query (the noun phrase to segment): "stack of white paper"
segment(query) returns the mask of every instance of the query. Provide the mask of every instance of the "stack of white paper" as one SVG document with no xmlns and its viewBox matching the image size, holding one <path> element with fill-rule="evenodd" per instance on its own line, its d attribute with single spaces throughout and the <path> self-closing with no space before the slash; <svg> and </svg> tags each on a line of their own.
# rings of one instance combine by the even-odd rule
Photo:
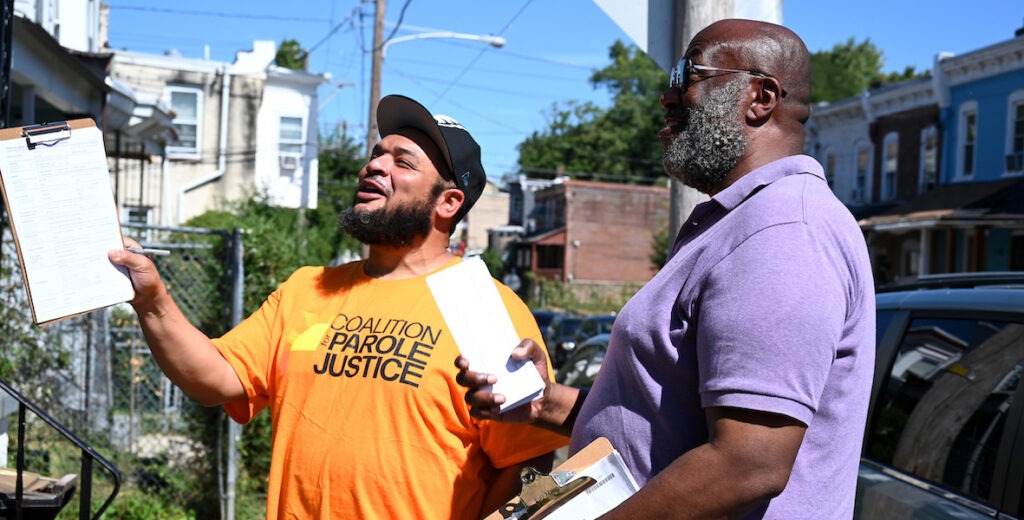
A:
<svg viewBox="0 0 1024 520">
<path fill-rule="evenodd" d="M 493 374 L 498 378 L 491 391 L 506 396 L 506 401 L 500 408 L 504 411 L 539 398 L 543 394 L 544 384 L 534 365 L 528 362 L 513 362 L 509 357 L 512 351 L 521 341 L 484 262 L 478 258 L 466 260 L 427 277 L 426 281 L 450 331 L 463 356 L 469 360 L 473 371 Z"/>
</svg>

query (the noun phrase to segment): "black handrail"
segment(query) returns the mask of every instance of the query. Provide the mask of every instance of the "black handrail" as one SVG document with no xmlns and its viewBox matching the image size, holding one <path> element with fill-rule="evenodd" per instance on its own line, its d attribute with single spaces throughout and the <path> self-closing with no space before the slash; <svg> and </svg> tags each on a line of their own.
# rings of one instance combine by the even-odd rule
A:
<svg viewBox="0 0 1024 520">
<path fill-rule="evenodd" d="M 98 453 L 90 446 L 76 436 L 0 378 L 0 389 L 4 390 L 19 402 L 18 419 L 18 440 L 15 491 L 15 519 L 22 519 L 24 454 L 25 438 L 25 409 L 30 410 L 50 426 L 71 442 L 81 449 L 82 457 L 80 469 L 80 484 L 79 519 L 86 520 L 90 518 L 92 487 L 93 460 L 98 461 L 113 477 L 113 489 L 110 495 L 92 518 L 98 519 L 113 501 L 119 491 L 121 479 L 120 471 L 110 462 Z"/>
</svg>

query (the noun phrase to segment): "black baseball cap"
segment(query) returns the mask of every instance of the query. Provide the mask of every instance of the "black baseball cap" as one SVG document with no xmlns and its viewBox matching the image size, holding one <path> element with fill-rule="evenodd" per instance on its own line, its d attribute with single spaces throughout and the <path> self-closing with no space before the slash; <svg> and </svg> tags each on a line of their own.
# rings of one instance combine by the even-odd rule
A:
<svg viewBox="0 0 1024 520">
<path fill-rule="evenodd" d="M 426 134 L 439 148 L 457 186 L 465 195 L 465 201 L 456 216 L 455 223 L 459 222 L 478 200 L 486 185 L 486 175 L 481 162 L 481 148 L 465 128 L 455 120 L 448 116 L 431 114 L 424 106 L 412 99 L 401 95 L 388 95 L 381 99 L 377 107 L 377 119 L 380 136 L 384 137 L 406 127 L 414 128 Z"/>
</svg>

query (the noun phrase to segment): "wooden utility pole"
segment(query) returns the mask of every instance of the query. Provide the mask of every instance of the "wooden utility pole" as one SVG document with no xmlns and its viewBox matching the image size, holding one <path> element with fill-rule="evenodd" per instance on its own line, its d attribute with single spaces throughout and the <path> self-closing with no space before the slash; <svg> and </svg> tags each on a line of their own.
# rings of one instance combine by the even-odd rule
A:
<svg viewBox="0 0 1024 520">
<path fill-rule="evenodd" d="M 690 41 L 696 33 L 716 21 L 734 16 L 734 2 L 715 0 L 676 0 L 676 8 L 675 47 L 677 51 L 677 58 L 682 57 Z M 673 243 L 676 234 L 696 205 L 708 199 L 707 195 L 703 194 L 675 179 L 670 177 L 670 188 L 671 200 L 669 212 L 669 243 Z"/>
<path fill-rule="evenodd" d="M 368 161 L 378 138 L 378 125 L 376 111 L 380 99 L 381 83 L 381 72 L 383 57 L 383 43 L 384 22 L 386 7 L 386 0 L 375 0 L 375 17 L 372 48 L 371 49 L 371 79 L 365 156 Z M 360 248 L 360 258 L 369 258 L 369 246 L 363 243 Z"/>
<path fill-rule="evenodd" d="M 384 22 L 386 7 L 386 0 L 375 0 L 375 17 L 372 48 L 371 53 L 371 79 L 366 144 L 366 157 L 369 157 L 377 141 L 378 135 L 378 128 L 376 110 L 380 99 L 381 81 L 381 72 L 383 57 L 383 43 Z"/>
</svg>

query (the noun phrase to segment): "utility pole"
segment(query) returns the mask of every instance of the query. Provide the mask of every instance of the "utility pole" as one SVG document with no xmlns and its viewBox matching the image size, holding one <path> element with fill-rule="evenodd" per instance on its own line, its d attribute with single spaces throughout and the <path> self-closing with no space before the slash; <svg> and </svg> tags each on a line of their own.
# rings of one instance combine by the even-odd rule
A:
<svg viewBox="0 0 1024 520">
<path fill-rule="evenodd" d="M 383 37 L 386 6 L 386 0 L 375 0 L 375 17 L 373 39 L 373 45 L 371 51 L 371 77 L 366 144 L 366 157 L 369 157 L 377 141 L 378 129 L 376 110 L 380 99 L 381 79 L 381 72 L 383 57 Z"/>
<path fill-rule="evenodd" d="M 716 21 L 734 16 L 734 2 L 725 2 L 718 0 L 676 0 L 675 35 L 674 46 L 677 50 L 677 59 L 683 56 L 690 41 L 696 33 Z M 671 199 L 669 211 L 669 244 L 673 243 L 677 233 L 696 205 L 708 199 L 709 197 L 673 178 L 669 179 Z"/>
<path fill-rule="evenodd" d="M 372 48 L 371 53 L 371 77 L 365 157 L 368 161 L 377 141 L 378 135 L 378 127 L 376 111 L 380 98 L 381 82 L 381 72 L 383 57 L 383 40 L 384 22 L 386 7 L 386 0 L 375 0 L 375 17 Z M 363 243 L 360 247 L 360 256 L 365 259 L 369 257 L 369 246 Z"/>
</svg>

